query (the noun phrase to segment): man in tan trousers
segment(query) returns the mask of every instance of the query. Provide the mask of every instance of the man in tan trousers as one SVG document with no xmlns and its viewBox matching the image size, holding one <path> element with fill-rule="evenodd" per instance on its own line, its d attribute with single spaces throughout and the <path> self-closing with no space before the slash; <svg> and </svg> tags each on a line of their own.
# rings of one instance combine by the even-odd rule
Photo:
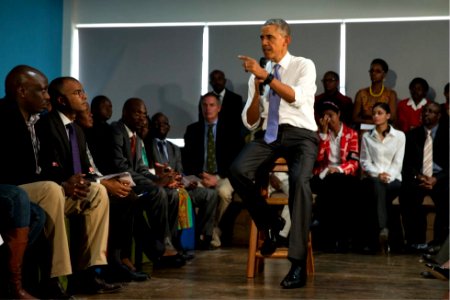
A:
<svg viewBox="0 0 450 300">
<path fill-rule="evenodd" d="M 41 298 L 47 298 L 66 299 L 72 297 L 61 287 L 58 277 L 72 274 L 72 268 L 65 222 L 65 216 L 77 216 L 83 229 L 76 237 L 78 238 L 77 249 L 71 249 L 76 255 L 73 259 L 75 271 L 85 272 L 87 292 L 103 292 L 119 288 L 109 285 L 98 279 L 92 267 L 107 264 L 106 257 L 106 249 L 108 234 L 109 210 L 109 203 L 107 193 L 104 187 L 99 184 L 91 183 L 80 174 L 73 175 L 63 182 L 53 181 L 41 181 L 52 178 L 43 173 L 41 145 L 40 137 L 49 133 L 38 134 L 40 114 L 46 110 L 50 110 L 47 78 L 43 73 L 32 67 L 22 65 L 14 67 L 8 74 L 5 81 L 6 96 L 4 100 L 0 102 L 0 141 L 9 143 L 7 147 L 0 147 L 0 182 L 18 185 L 26 191 L 31 199 L 45 210 L 47 219 L 44 231 L 51 248 L 51 260 L 49 270 L 44 270 L 40 287 L 42 291 Z"/>
</svg>

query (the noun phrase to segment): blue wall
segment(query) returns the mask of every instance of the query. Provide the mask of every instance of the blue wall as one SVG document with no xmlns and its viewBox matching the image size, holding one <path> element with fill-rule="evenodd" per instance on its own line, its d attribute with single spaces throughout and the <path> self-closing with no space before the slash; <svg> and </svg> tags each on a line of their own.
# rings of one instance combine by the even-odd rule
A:
<svg viewBox="0 0 450 300">
<path fill-rule="evenodd" d="M 4 97 L 4 80 L 7 73 L 15 66 L 21 64 L 26 64 L 34 67 L 42 71 L 50 80 L 61 75 L 62 45 L 63 0 L 0 0 L 0 97 Z"/>
</svg>

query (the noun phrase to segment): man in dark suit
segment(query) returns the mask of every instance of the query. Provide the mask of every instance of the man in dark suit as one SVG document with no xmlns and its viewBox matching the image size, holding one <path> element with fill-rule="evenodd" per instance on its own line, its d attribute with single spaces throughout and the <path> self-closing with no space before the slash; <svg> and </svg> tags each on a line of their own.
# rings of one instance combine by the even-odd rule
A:
<svg viewBox="0 0 450 300">
<path fill-rule="evenodd" d="M 209 82 L 212 88 L 212 93 L 216 94 L 219 99 L 221 103 L 221 109 L 219 113 L 219 117 L 226 126 L 227 130 L 231 132 L 242 135 L 243 137 L 249 132 L 244 126 L 242 122 L 241 114 L 243 109 L 243 100 L 241 96 L 233 92 L 225 87 L 227 82 L 224 72 L 220 70 L 213 70 L 209 75 Z M 202 121 L 204 120 L 202 111 L 201 100 L 199 106 L 199 120 Z"/>
<path fill-rule="evenodd" d="M 134 234 L 136 238 L 136 242 L 141 244 L 148 258 L 159 264 L 180 267 L 186 263 L 182 256 L 173 251 L 169 253 L 165 246 L 171 246 L 170 241 L 176 235 L 178 211 L 178 193 L 176 189 L 171 188 L 172 176 L 170 172 L 164 173 L 159 171 L 155 174 L 151 173 L 148 166 L 143 163 L 142 156 L 142 141 L 136 132 L 142 125 L 147 115 L 147 109 L 142 99 L 136 98 L 130 98 L 123 104 L 122 117 L 119 121 L 111 123 L 113 134 L 113 149 L 114 165 L 117 172 L 129 172 L 137 186 L 133 187 L 134 192 L 140 196 L 138 205 L 140 209 L 134 216 Z M 147 214 L 149 225 L 143 217 L 143 210 Z"/>
<path fill-rule="evenodd" d="M 400 197 L 400 202 L 407 244 L 416 248 L 425 242 L 426 224 L 426 215 L 422 205 L 423 199 L 426 195 L 431 196 L 436 208 L 436 214 L 434 226 L 434 241 L 428 245 L 428 250 L 432 248 L 437 248 L 444 242 L 448 235 L 449 231 L 449 125 L 440 123 L 440 119 L 442 115 L 440 105 L 434 102 L 426 104 L 422 111 L 422 126 L 409 131 L 406 136 L 406 143 L 402 174 L 403 178 L 402 183 L 402 191 Z M 426 165 L 424 161 L 424 150 L 428 132 L 430 132 L 432 141 L 432 164 L 428 175 Z"/>
<path fill-rule="evenodd" d="M 109 228 L 109 201 L 107 191 L 103 185 L 94 181 L 93 170 L 87 155 L 85 138 L 82 130 L 74 121 L 78 113 L 85 111 L 87 104 L 87 97 L 80 82 L 73 77 L 60 77 L 53 80 L 49 86 L 49 94 L 53 110 L 42 117 L 38 125 L 40 129 L 39 139 L 41 144 L 40 159 L 43 175 L 49 178 L 65 187 L 66 197 L 66 214 L 70 214 L 70 228 L 71 236 L 70 243 L 73 253 L 72 257 L 73 267 L 77 272 L 69 279 L 69 287 L 73 293 L 101 293 L 117 291 L 122 286 L 106 283 L 97 270 L 96 266 L 107 265 L 106 253 Z"/>
<path fill-rule="evenodd" d="M 73 207 L 84 202 L 85 190 L 77 186 L 81 180 L 80 175 L 73 175 L 63 182 L 44 181 L 49 179 L 43 172 L 44 166 L 39 149 L 44 146 L 40 138 L 49 134 L 46 132 L 40 134 L 39 122 L 40 114 L 49 108 L 48 80 L 44 74 L 35 68 L 24 65 L 20 65 L 13 68 L 6 77 L 5 84 L 6 98 L 0 103 L 0 140 L 8 142 L 8 147 L 0 147 L 0 182 L 18 185 L 26 191 L 32 201 L 44 209 L 47 216 L 44 233 L 49 242 L 50 250 L 42 256 L 41 280 L 40 284 L 41 292 L 39 296 L 43 298 L 66 299 L 71 297 L 63 289 L 58 278 L 64 276 L 72 274 L 71 258 L 64 216 L 75 214 Z M 104 253 L 98 250 L 90 256 L 88 244 L 83 250 L 82 261 L 88 263 L 90 258 L 93 265 L 106 264 Z M 100 215 L 107 211 L 107 207 L 99 207 Z M 46 255 L 50 255 L 48 264 Z M 104 224 L 99 217 L 99 223 Z M 75 253 L 71 256 L 75 257 Z"/>
<path fill-rule="evenodd" d="M 153 163 L 165 164 L 182 176 L 183 172 L 182 161 L 180 148 L 166 139 L 167 135 L 170 130 L 170 126 L 168 118 L 162 113 L 156 113 L 151 119 L 150 133 L 151 139 L 146 144 L 146 150 Z M 202 249 L 209 249 L 213 230 L 215 212 L 217 204 L 218 198 L 216 190 L 198 186 L 196 181 L 183 182 L 184 186 L 188 192 L 192 201 L 193 205 L 199 209 L 196 219 L 196 233 L 198 244 L 197 248 Z"/>
<path fill-rule="evenodd" d="M 184 172 L 188 175 L 195 175 L 201 178 L 201 183 L 204 187 L 216 189 L 219 195 L 219 201 L 215 224 L 215 233 L 220 236 L 218 225 L 225 211 L 231 202 L 232 199 L 233 189 L 228 179 L 229 173 L 229 168 L 235 158 L 243 147 L 244 141 L 240 134 L 230 129 L 220 116 L 221 106 L 219 98 L 215 93 L 209 92 L 201 97 L 202 112 L 204 121 L 199 121 L 188 126 L 184 135 L 185 145 L 182 152 L 182 159 Z M 212 245 L 216 247 L 220 246 L 220 239 L 217 237 L 213 237 Z M 208 147 L 209 133 L 211 134 L 211 143 Z"/>
</svg>

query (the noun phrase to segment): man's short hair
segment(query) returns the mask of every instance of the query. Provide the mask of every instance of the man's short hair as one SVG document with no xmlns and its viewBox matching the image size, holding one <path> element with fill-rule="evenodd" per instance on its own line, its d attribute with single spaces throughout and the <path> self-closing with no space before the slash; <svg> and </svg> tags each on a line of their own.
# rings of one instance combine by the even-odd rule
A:
<svg viewBox="0 0 450 300">
<path fill-rule="evenodd" d="M 212 92 L 209 92 L 201 96 L 201 103 L 203 103 L 204 99 L 207 97 L 214 97 L 216 100 L 219 106 L 220 104 L 221 106 L 221 102 L 219 98 L 216 94 Z"/>
<path fill-rule="evenodd" d="M 284 33 L 285 36 L 291 36 L 291 32 L 289 24 L 284 20 L 282 19 L 268 19 L 264 24 L 264 26 L 272 25 L 276 25 L 282 33 Z"/>
</svg>

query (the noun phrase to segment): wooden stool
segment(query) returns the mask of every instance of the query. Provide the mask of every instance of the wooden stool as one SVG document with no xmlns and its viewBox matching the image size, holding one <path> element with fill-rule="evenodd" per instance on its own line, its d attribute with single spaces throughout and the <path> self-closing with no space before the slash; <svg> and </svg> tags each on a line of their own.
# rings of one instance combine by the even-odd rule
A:
<svg viewBox="0 0 450 300">
<path fill-rule="evenodd" d="M 263 271 L 264 263 L 264 259 L 273 258 L 288 258 L 288 248 L 277 248 L 273 254 L 269 256 L 263 256 L 258 249 L 260 248 L 264 240 L 263 232 L 259 232 L 253 220 L 252 219 L 251 224 L 249 243 L 247 267 L 247 278 L 254 278 L 256 273 Z M 268 193 L 268 187 L 264 187 L 261 192 L 266 199 L 266 202 L 270 205 L 288 205 L 288 198 L 286 194 L 282 197 L 270 197 Z M 314 259 L 311 238 L 311 233 L 309 233 L 307 249 L 307 265 L 306 269 L 308 275 L 312 275 L 315 271 L 314 266 Z M 272 172 L 287 172 L 288 170 L 285 159 L 279 157 L 276 161 Z"/>
</svg>

